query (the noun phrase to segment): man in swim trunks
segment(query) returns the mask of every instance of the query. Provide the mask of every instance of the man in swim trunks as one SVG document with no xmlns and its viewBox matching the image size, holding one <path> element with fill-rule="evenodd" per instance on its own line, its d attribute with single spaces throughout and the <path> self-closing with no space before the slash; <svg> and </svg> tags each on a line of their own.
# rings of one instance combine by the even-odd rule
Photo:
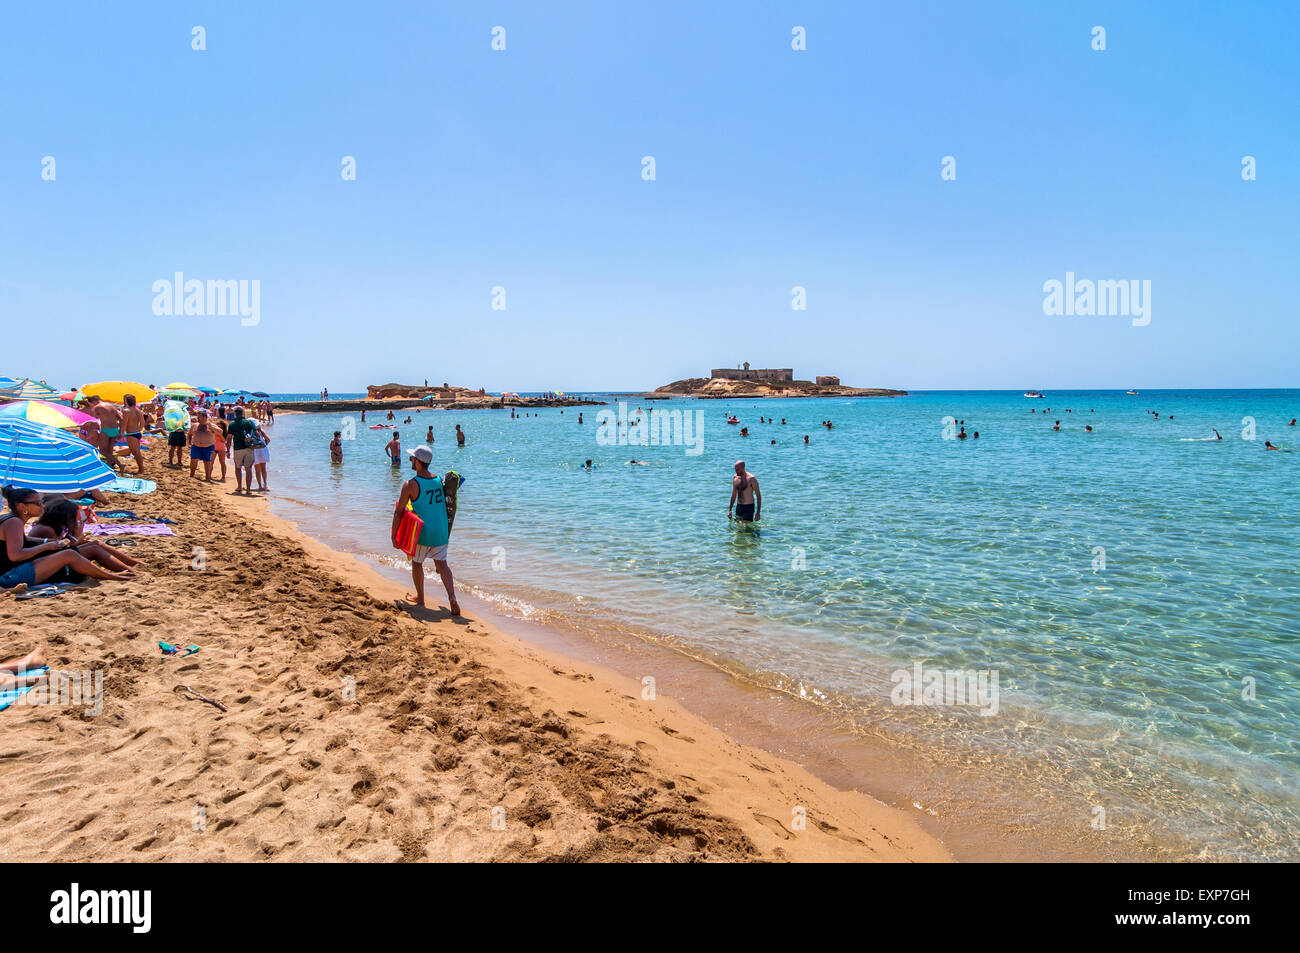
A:
<svg viewBox="0 0 1300 953">
<path fill-rule="evenodd" d="M 145 428 L 145 420 L 143 412 L 138 408 L 135 394 L 125 394 L 122 412 L 122 424 L 127 444 L 127 452 L 135 459 L 138 474 L 144 472 L 143 456 L 140 447 L 140 441 Z"/>
<path fill-rule="evenodd" d="M 190 476 L 195 477 L 198 463 L 203 461 L 206 480 L 211 483 L 215 451 L 215 436 L 213 426 L 209 423 L 207 411 L 199 410 L 196 415 L 195 422 L 189 433 L 190 455 Z"/>
<path fill-rule="evenodd" d="M 458 447 L 463 447 L 465 444 L 466 435 L 462 430 L 460 425 L 458 423 L 455 428 L 457 443 Z"/>
<path fill-rule="evenodd" d="M 434 457 L 429 447 L 419 446 L 409 454 L 415 476 L 404 483 L 392 518 L 391 535 L 393 545 L 397 547 L 397 532 L 408 503 L 424 523 L 411 560 L 413 581 L 416 593 L 407 596 L 408 601 L 419 607 L 424 607 L 424 560 L 432 558 L 446 590 L 452 615 L 460 616 L 460 609 L 455 597 L 453 577 L 447 559 L 449 529 L 444 485 L 440 477 L 427 470 Z"/>
<path fill-rule="evenodd" d="M 393 437 L 385 447 L 385 453 L 389 458 L 392 467 L 397 468 L 401 467 L 401 451 L 399 433 L 394 431 Z"/>
<path fill-rule="evenodd" d="M 737 461 L 734 467 L 735 475 L 732 481 L 732 491 L 728 509 L 728 518 L 732 519 L 732 507 L 735 506 L 735 518 L 742 522 L 757 522 L 761 517 L 761 494 L 757 478 L 746 470 L 745 461 Z"/>
<path fill-rule="evenodd" d="M 118 471 L 122 470 L 115 456 L 114 443 L 121 432 L 122 422 L 122 413 L 116 405 L 103 402 L 99 396 L 93 394 L 87 398 L 87 410 L 98 419 L 100 427 L 98 449 L 111 468 Z"/>
</svg>

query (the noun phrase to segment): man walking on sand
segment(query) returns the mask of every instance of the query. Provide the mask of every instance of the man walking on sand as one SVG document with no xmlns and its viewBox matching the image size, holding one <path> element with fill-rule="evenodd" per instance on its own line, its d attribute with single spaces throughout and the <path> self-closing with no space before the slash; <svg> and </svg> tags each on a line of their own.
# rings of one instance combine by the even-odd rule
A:
<svg viewBox="0 0 1300 953">
<path fill-rule="evenodd" d="M 455 597 L 453 576 L 447 561 L 449 533 L 444 485 L 440 478 L 427 469 L 433 458 L 432 450 L 425 446 L 418 446 L 409 455 L 415 476 L 405 482 L 395 507 L 391 529 L 392 543 L 397 548 L 397 532 L 408 502 L 417 516 L 423 521 L 423 527 L 411 558 L 413 581 L 416 593 L 407 596 L 407 601 L 422 608 L 425 604 L 424 585 L 424 561 L 431 558 L 447 592 L 451 614 L 459 617 L 460 609 Z"/>
<path fill-rule="evenodd" d="M 258 429 L 256 423 L 245 417 L 244 407 L 236 406 L 235 417 L 229 427 L 237 485 L 236 494 L 246 492 L 251 494 L 253 489 L 253 478 L 254 452 L 252 436 Z"/>
<path fill-rule="evenodd" d="M 744 460 L 735 462 L 731 497 L 728 508 L 728 518 L 732 519 L 732 507 L 735 506 L 735 518 L 742 522 L 757 522 L 761 517 L 761 494 L 757 478 L 746 470 Z"/>
</svg>

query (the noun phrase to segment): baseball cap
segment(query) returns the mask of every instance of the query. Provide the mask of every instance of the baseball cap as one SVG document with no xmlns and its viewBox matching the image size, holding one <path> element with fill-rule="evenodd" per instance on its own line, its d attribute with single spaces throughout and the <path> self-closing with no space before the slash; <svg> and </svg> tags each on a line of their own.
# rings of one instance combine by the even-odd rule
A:
<svg viewBox="0 0 1300 953">
<path fill-rule="evenodd" d="M 433 454 L 430 448 L 422 445 L 415 448 L 409 452 L 408 456 L 422 462 L 427 465 L 431 463 L 433 458 Z"/>
</svg>

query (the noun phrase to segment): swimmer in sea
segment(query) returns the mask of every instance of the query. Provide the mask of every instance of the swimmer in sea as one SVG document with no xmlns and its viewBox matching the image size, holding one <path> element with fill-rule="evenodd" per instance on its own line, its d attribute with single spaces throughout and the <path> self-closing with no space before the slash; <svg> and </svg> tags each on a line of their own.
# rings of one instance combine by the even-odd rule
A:
<svg viewBox="0 0 1300 953">
<path fill-rule="evenodd" d="M 341 441 L 341 431 L 335 431 L 332 440 L 329 445 L 332 463 L 339 464 L 343 462 L 343 455 Z"/>
<path fill-rule="evenodd" d="M 805 434 L 803 438 L 804 445 L 805 444 L 809 444 L 809 435 Z"/>
<path fill-rule="evenodd" d="M 1086 425 L 1085 428 L 1085 432 L 1086 432 L 1090 433 L 1094 431 L 1091 425 Z"/>
<path fill-rule="evenodd" d="M 957 436 L 957 439 L 963 440 L 968 438 L 968 434 L 967 434 L 964 426 L 962 426 Z"/>
<path fill-rule="evenodd" d="M 1054 432 L 1055 431 L 1059 431 L 1060 429 L 1060 422 L 1058 419 L 1053 427 Z"/>
<path fill-rule="evenodd" d="M 591 459 L 587 459 L 581 468 L 589 471 L 594 469 L 594 465 Z"/>
<path fill-rule="evenodd" d="M 757 477 L 747 471 L 744 460 L 739 460 L 734 465 L 735 476 L 732 481 L 732 490 L 727 512 L 728 518 L 732 519 L 732 509 L 735 508 L 735 519 L 742 522 L 757 522 L 761 517 L 761 493 Z"/>
<path fill-rule="evenodd" d="M 1270 441 L 1266 440 L 1265 443 L 1265 451 L 1274 450 L 1279 450 L 1283 448 L 1281 448 L 1275 445 L 1272 445 Z"/>
<path fill-rule="evenodd" d="M 1220 433 L 1214 428 L 1212 428 L 1214 434 L 1217 440 L 1221 440 L 1223 439 Z"/>
<path fill-rule="evenodd" d="M 979 434 L 978 430 L 973 432 L 973 436 L 974 440 L 979 438 Z"/>
<path fill-rule="evenodd" d="M 401 468 L 401 451 L 399 433 L 394 431 L 393 437 L 385 447 L 385 453 L 389 457 L 392 468 Z"/>
</svg>

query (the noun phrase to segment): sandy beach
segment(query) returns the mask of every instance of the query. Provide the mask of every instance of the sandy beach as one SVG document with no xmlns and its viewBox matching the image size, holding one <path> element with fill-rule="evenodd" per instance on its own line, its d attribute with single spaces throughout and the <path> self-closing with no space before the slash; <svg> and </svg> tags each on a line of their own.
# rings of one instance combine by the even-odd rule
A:
<svg viewBox="0 0 1300 953">
<path fill-rule="evenodd" d="M 232 496 L 233 482 L 208 485 L 158 466 L 155 450 L 146 476 L 158 481 L 159 491 L 146 497 L 113 496 L 113 505 L 176 521 L 176 537 L 142 537 L 130 551 L 143 561 L 137 580 L 90 586 L 51 598 L 20 601 L 0 595 L 0 638 L 10 656 L 43 644 L 55 670 L 103 670 L 104 700 L 98 716 L 73 707 L 17 705 L 2 713 L 6 739 L 0 770 L 4 783 L 5 860 L 116 861 L 421 861 L 461 860 L 678 861 L 945 861 L 949 852 L 906 814 L 859 793 L 836 790 L 790 762 L 736 742 L 663 695 L 646 701 L 636 680 L 522 642 L 483 621 L 400 607 L 404 590 L 352 556 L 337 553 L 267 514 L 265 499 Z M 201 646 L 189 659 L 163 659 L 158 641 Z"/>
</svg>

